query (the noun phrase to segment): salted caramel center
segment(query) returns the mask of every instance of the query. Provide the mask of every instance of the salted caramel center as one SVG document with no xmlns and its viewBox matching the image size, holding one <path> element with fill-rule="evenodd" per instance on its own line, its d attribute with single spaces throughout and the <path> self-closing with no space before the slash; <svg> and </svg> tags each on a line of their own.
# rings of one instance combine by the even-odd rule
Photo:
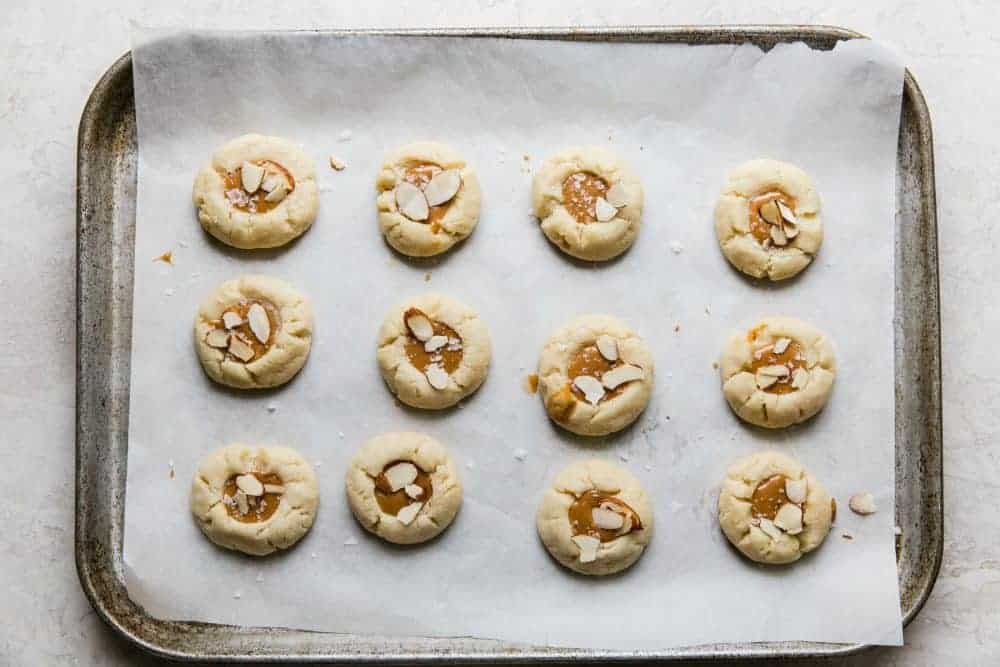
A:
<svg viewBox="0 0 1000 667">
<path fill-rule="evenodd" d="M 233 360 L 248 363 L 261 357 L 270 349 L 274 342 L 281 324 L 280 310 L 273 303 L 260 299 L 245 299 L 225 310 L 220 318 L 209 323 L 214 328 L 209 333 L 206 340 L 210 346 L 226 350 L 227 356 Z M 255 333 L 250 312 L 254 305 L 260 305 L 267 317 L 267 335 L 263 341 L 260 337 L 260 327 Z M 239 324 L 235 326 L 227 326 L 227 319 L 230 315 L 238 318 Z"/>
<path fill-rule="evenodd" d="M 375 479 L 375 487 L 374 494 L 377 502 L 382 512 L 395 516 L 405 507 L 415 502 L 426 503 L 433 494 L 433 487 L 430 475 L 414 463 L 418 473 L 412 483 L 422 488 L 422 494 L 417 498 L 412 498 L 406 493 L 405 488 L 394 491 L 386 473 L 387 470 L 400 463 L 413 463 L 409 461 L 396 460 L 387 464 Z"/>
<path fill-rule="evenodd" d="M 244 189 L 242 175 L 242 165 L 234 170 L 222 174 L 224 183 L 224 191 L 227 198 L 233 207 L 241 211 L 252 213 L 265 213 L 277 207 L 295 188 L 295 180 L 291 173 L 283 165 L 271 160 L 257 160 L 250 163 L 264 168 L 264 175 L 261 186 L 251 194 Z M 273 184 L 283 183 L 284 193 L 280 197 L 270 194 Z M 269 189 L 265 191 L 265 184 Z"/>
<path fill-rule="evenodd" d="M 637 513 L 623 501 L 612 494 L 597 490 L 591 489 L 578 496 L 571 505 L 568 511 L 569 519 L 573 535 L 587 535 L 597 538 L 602 542 L 608 542 L 631 532 L 642 530 L 643 526 Z M 611 511 L 622 517 L 622 526 L 616 529 L 602 528 L 595 524 L 594 509 Z"/>
<path fill-rule="evenodd" d="M 786 394 L 797 390 L 793 384 L 794 376 L 796 369 L 807 369 L 807 363 L 803 347 L 797 341 L 790 341 L 781 353 L 776 353 L 773 345 L 762 348 L 754 352 L 750 365 L 750 371 L 756 373 L 759 369 L 769 366 L 784 366 L 788 371 L 787 375 L 781 376 L 772 384 L 762 390 L 768 393 L 779 394 Z"/>
<path fill-rule="evenodd" d="M 579 400 L 585 400 L 585 394 L 573 384 L 573 380 L 580 376 L 590 376 L 600 381 L 606 372 L 623 364 L 620 358 L 615 361 L 609 361 L 601 353 L 595 343 L 584 347 L 577 351 L 571 359 L 568 367 L 567 374 L 571 391 Z M 606 390 L 604 395 L 599 402 L 617 395 L 624 389 L 626 382 L 612 390 Z"/>
<path fill-rule="evenodd" d="M 409 330 L 406 320 L 415 315 L 421 315 L 427 318 L 431 323 L 434 335 L 447 337 L 447 343 L 441 347 L 428 351 L 426 342 L 418 340 L 410 331 L 405 344 L 405 352 L 411 364 L 421 372 L 425 372 L 430 365 L 435 364 L 441 366 L 447 374 L 452 374 L 460 365 L 464 354 L 462 338 L 456 331 L 447 325 L 431 318 L 417 308 L 410 308 L 403 314 L 404 326 Z"/>
<path fill-rule="evenodd" d="M 749 199 L 749 231 L 759 243 L 771 238 L 771 224 L 762 216 L 761 209 L 765 204 L 779 201 L 794 211 L 795 207 L 795 200 L 789 195 L 779 190 L 771 190 L 755 195 Z"/>
<path fill-rule="evenodd" d="M 254 523 L 266 521 L 275 513 L 279 505 L 283 493 L 269 492 L 266 486 L 263 493 L 259 496 L 249 495 L 240 490 L 237 484 L 237 478 L 242 475 L 232 475 L 225 483 L 223 489 L 223 503 L 230 517 L 242 523 Z M 255 472 L 245 473 L 254 476 L 261 485 L 269 485 L 273 487 L 283 487 L 282 479 L 276 474 L 270 473 L 266 474 Z"/>
<path fill-rule="evenodd" d="M 751 499 L 751 508 L 752 516 L 759 518 L 765 518 L 773 520 L 781 506 L 789 502 L 786 492 L 786 486 L 787 477 L 781 474 L 776 474 L 761 481 L 754 490 Z"/>
<path fill-rule="evenodd" d="M 581 171 L 573 173 L 564 180 L 562 186 L 562 195 L 563 205 L 578 223 L 585 224 L 597 223 L 596 212 L 596 203 L 599 198 L 604 198 L 609 188 L 608 182 L 596 174 Z"/>
<path fill-rule="evenodd" d="M 443 171 L 442 167 L 433 163 L 415 163 L 404 168 L 402 175 L 403 180 L 410 183 L 423 190 L 432 178 Z M 440 222 L 444 217 L 454 200 L 454 197 L 443 203 L 428 207 L 428 218 L 422 222 L 430 225 L 432 233 L 440 230 Z"/>
</svg>

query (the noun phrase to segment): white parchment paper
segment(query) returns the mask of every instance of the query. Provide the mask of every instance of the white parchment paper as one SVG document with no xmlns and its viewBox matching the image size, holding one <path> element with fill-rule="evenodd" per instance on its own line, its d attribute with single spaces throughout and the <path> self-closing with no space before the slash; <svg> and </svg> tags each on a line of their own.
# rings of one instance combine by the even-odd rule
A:
<svg viewBox="0 0 1000 667">
<path fill-rule="evenodd" d="M 893 191 L 903 67 L 894 56 L 870 41 L 849 42 L 825 53 L 794 43 L 764 53 L 754 47 L 571 43 L 482 39 L 340 37 L 306 32 L 281 34 L 171 33 L 138 30 L 134 53 L 139 152 L 134 321 L 125 549 L 129 594 L 156 617 L 383 635 L 488 637 L 539 645 L 648 649 L 713 642 L 797 640 L 899 644 L 901 631 L 893 541 Z M 204 454 L 231 441 L 293 445 L 316 464 L 322 500 L 314 529 L 294 550 L 258 560 L 216 548 L 199 532 L 188 512 L 189 481 Z M 618 315 L 646 337 L 656 360 L 656 383 L 650 406 L 631 430 L 596 442 L 574 438 L 549 424 L 539 400 L 522 388 L 550 331 L 574 315 L 597 311 Z M 320 218 L 303 238 L 280 251 L 244 252 L 219 245 L 200 230 L 189 196 L 194 175 L 218 145 L 247 131 L 291 137 L 317 158 L 321 195 Z M 314 347 L 301 376 L 283 389 L 261 393 L 223 391 L 203 375 L 192 347 L 191 326 L 198 303 L 215 284 L 254 271 L 284 277 L 313 298 L 316 315 Z M 716 244 L 711 211 L 729 168 L 764 155 L 805 167 L 821 192 L 826 237 L 819 258 L 800 278 L 780 285 L 753 284 L 728 267 Z M 593 580 L 573 575 L 551 561 L 536 537 L 534 515 L 541 494 L 558 470 L 576 459 L 597 456 L 617 461 L 639 476 L 654 500 L 656 533 L 644 557 L 622 576 Z M 746 427 L 729 412 L 712 365 L 729 333 L 768 313 L 798 316 L 826 330 L 835 342 L 840 372 L 829 406 L 805 426 L 774 433 Z M 380 379 L 375 360 L 375 332 L 391 305 L 429 289 L 451 294 L 475 307 L 491 330 L 494 362 L 482 390 L 455 409 L 435 415 L 398 407 Z M 407 429 L 425 430 L 448 445 L 462 474 L 466 500 L 456 522 L 440 539 L 416 548 L 395 548 L 365 534 L 348 511 L 342 483 L 346 465 L 360 443 L 380 432 Z M 598 266 L 570 261 L 547 242 L 529 212 L 530 179 L 544 157 L 568 145 L 609 144 L 640 173 L 647 194 L 642 230 L 633 249 L 617 261 Z M 822 549 L 792 567 L 755 566 L 728 547 L 715 519 L 716 496 L 726 467 L 737 458 L 770 446 L 801 459 L 841 502 L 836 525 Z M 440 260 L 412 261 L 391 252 L 376 229 L 373 180 L 385 154 L 399 144 L 426 137 L 453 144 L 479 172 L 484 196 L 481 222 L 470 239 Z M 880 512 L 863 520 L 847 510 L 847 497 L 865 488 L 874 492 Z M 331 152 L 348 164 L 339 174 L 325 166 Z M 174 265 L 151 261 L 169 249 Z"/>
</svg>

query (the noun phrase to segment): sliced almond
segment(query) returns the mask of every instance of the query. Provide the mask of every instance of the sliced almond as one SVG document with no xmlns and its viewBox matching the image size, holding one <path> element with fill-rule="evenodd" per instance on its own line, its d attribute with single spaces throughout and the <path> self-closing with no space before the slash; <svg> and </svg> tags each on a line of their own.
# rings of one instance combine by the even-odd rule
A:
<svg viewBox="0 0 1000 667">
<path fill-rule="evenodd" d="M 791 342 L 790 338 L 782 337 L 777 340 L 774 345 L 773 348 L 774 353 L 779 355 L 785 352 Z"/>
<path fill-rule="evenodd" d="M 598 350 L 603 357 L 609 361 L 615 361 L 619 358 L 617 341 L 609 335 L 602 335 L 597 338 L 595 343 Z"/>
<path fill-rule="evenodd" d="M 229 339 L 229 332 L 223 329 L 214 329 L 206 336 L 206 343 L 210 346 L 216 348 L 221 348 L 223 349 L 228 347 Z"/>
<path fill-rule="evenodd" d="M 811 347 L 806 350 L 805 359 L 807 368 L 811 369 L 818 364 L 819 360 L 817 350 L 813 347 Z"/>
<path fill-rule="evenodd" d="M 427 200 L 423 192 L 416 186 L 406 181 L 402 181 L 395 186 L 395 196 L 397 207 L 400 213 L 411 220 L 418 221 L 425 221 L 429 216 L 429 209 Z"/>
<path fill-rule="evenodd" d="M 779 225 L 781 221 L 781 216 L 775 201 L 773 200 L 762 205 L 759 210 L 761 217 L 767 222 L 772 225 Z"/>
<path fill-rule="evenodd" d="M 329 163 L 332 168 L 337 171 L 341 171 L 345 169 L 346 165 L 344 162 L 334 155 L 330 155 L 329 159 Z"/>
<path fill-rule="evenodd" d="M 783 365 L 779 365 L 770 365 L 759 368 L 757 372 L 762 375 L 781 378 L 789 375 L 790 373 L 788 367 Z"/>
<path fill-rule="evenodd" d="M 247 514 L 249 511 L 249 506 L 246 494 L 240 489 L 238 489 L 235 494 L 235 498 L 237 506 L 239 510 L 240 514 Z"/>
<path fill-rule="evenodd" d="M 587 563 L 596 561 L 597 551 L 601 541 L 597 538 L 589 535 L 576 535 L 571 538 L 580 550 L 579 558 L 579 562 L 583 563 Z"/>
<path fill-rule="evenodd" d="M 771 520 L 763 517 L 761 517 L 759 527 L 763 532 L 773 539 L 777 540 L 782 537 L 783 533 Z"/>
<path fill-rule="evenodd" d="M 289 190 L 287 184 L 284 182 L 280 182 L 264 197 L 265 201 L 271 203 L 277 203 L 282 201 L 287 195 Z"/>
<path fill-rule="evenodd" d="M 600 222 L 606 222 L 611 220 L 618 214 L 618 209 L 602 197 L 596 200 L 595 207 L 595 217 Z"/>
<path fill-rule="evenodd" d="M 457 193 L 461 185 L 461 176 L 459 171 L 455 169 L 438 172 L 424 187 L 424 193 L 428 206 L 436 206 L 444 203 L 452 199 Z"/>
<path fill-rule="evenodd" d="M 423 496 L 424 492 L 423 488 L 416 484 L 407 484 L 404 489 L 407 496 L 412 499 L 417 499 Z"/>
<path fill-rule="evenodd" d="M 621 183 L 616 183 L 610 187 L 605 194 L 605 200 L 614 207 L 619 208 L 626 206 L 627 202 L 627 193 L 624 187 Z"/>
<path fill-rule="evenodd" d="M 238 335 L 232 335 L 230 339 L 228 351 L 234 356 L 244 362 L 247 362 L 254 357 L 254 352 L 251 346 Z"/>
<path fill-rule="evenodd" d="M 849 501 L 849 506 L 851 510 L 857 514 L 865 516 L 875 513 L 877 509 L 872 493 L 866 491 L 852 495 Z"/>
<path fill-rule="evenodd" d="M 277 494 L 279 495 L 285 493 L 285 488 L 283 485 L 275 484 L 264 484 L 264 489 L 265 493 L 272 494 Z"/>
<path fill-rule="evenodd" d="M 244 190 L 251 194 L 257 191 L 260 187 L 265 174 L 265 169 L 258 165 L 246 161 L 241 164 L 241 183 Z"/>
<path fill-rule="evenodd" d="M 425 342 L 424 346 L 425 352 L 434 352 L 448 344 L 448 337 L 441 335 L 434 335 Z"/>
<path fill-rule="evenodd" d="M 399 510 L 396 517 L 403 525 L 408 525 L 412 523 L 423 506 L 423 503 L 417 502 L 408 505 Z"/>
<path fill-rule="evenodd" d="M 803 527 L 802 521 L 803 515 L 802 509 L 798 505 L 791 503 L 784 503 L 779 509 L 773 521 L 774 525 L 789 534 L 794 535 L 800 533 Z"/>
<path fill-rule="evenodd" d="M 595 526 L 602 529 L 609 530 L 618 530 L 622 528 L 624 524 L 624 517 L 617 512 L 599 507 L 592 508 L 592 520 Z"/>
<path fill-rule="evenodd" d="M 436 364 L 431 364 L 426 367 L 425 374 L 429 383 L 434 389 L 441 390 L 448 388 L 450 376 L 442 367 Z"/>
<path fill-rule="evenodd" d="M 802 479 L 796 480 L 790 479 L 786 479 L 785 486 L 785 492 L 788 499 L 793 503 L 801 504 L 806 501 L 807 489 L 807 479 Z"/>
<path fill-rule="evenodd" d="M 243 324 L 243 318 L 235 312 L 230 311 L 223 313 L 222 318 L 224 326 L 228 329 L 233 329 Z"/>
<path fill-rule="evenodd" d="M 284 185 L 287 189 L 287 182 L 284 176 L 278 173 L 270 173 L 266 175 L 261 184 L 261 189 L 266 192 L 270 193 L 280 185 Z"/>
<path fill-rule="evenodd" d="M 387 469 L 384 473 L 392 491 L 395 492 L 411 484 L 416 480 L 418 473 L 418 469 L 413 463 L 406 461 L 402 461 Z"/>
<path fill-rule="evenodd" d="M 573 385 L 584 394 L 585 400 L 590 404 L 595 405 L 603 398 L 605 391 L 602 383 L 592 376 L 581 375 L 574 378 Z"/>
<path fill-rule="evenodd" d="M 757 387 L 761 389 L 765 389 L 771 386 L 777 382 L 778 378 L 774 376 L 765 375 L 758 371 L 755 376 L 755 382 Z"/>
<path fill-rule="evenodd" d="M 248 310 L 248 323 L 253 334 L 259 342 L 264 343 L 268 341 L 270 334 L 270 322 L 264 307 L 257 303 L 253 303 Z"/>
<path fill-rule="evenodd" d="M 809 372 L 802 368 L 796 368 L 792 375 L 791 385 L 796 389 L 803 389 L 808 384 Z"/>
<path fill-rule="evenodd" d="M 408 328 L 415 338 L 420 341 L 425 343 L 431 339 L 434 335 L 433 326 L 429 318 L 421 313 L 414 313 L 406 318 L 405 323 Z"/>
<path fill-rule="evenodd" d="M 787 245 L 788 240 L 782 228 L 778 226 L 771 226 L 770 233 L 771 239 L 775 246 L 782 246 Z"/>
<path fill-rule="evenodd" d="M 261 496 L 264 492 L 264 486 L 254 475 L 246 474 L 245 475 L 241 475 L 236 478 L 236 486 L 249 496 Z"/>
<path fill-rule="evenodd" d="M 790 223 L 786 222 L 782 227 L 785 234 L 788 239 L 792 239 L 798 235 L 799 231 L 797 225 Z"/>
<path fill-rule="evenodd" d="M 781 216 L 787 223 L 797 224 L 797 219 L 792 209 L 779 200 L 776 203 Z"/>
<path fill-rule="evenodd" d="M 624 364 L 611 369 L 603 374 L 601 382 L 607 389 L 612 390 L 625 383 L 645 378 L 643 368 L 630 364 Z"/>
</svg>

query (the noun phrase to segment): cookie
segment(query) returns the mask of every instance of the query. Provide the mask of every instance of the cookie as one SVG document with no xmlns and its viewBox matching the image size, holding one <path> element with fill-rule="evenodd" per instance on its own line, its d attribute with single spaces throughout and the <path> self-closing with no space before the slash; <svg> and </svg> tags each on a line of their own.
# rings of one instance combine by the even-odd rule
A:
<svg viewBox="0 0 1000 667">
<path fill-rule="evenodd" d="M 377 344 L 377 358 L 381 373 L 390 390 L 404 403 L 413 407 L 436 410 L 449 407 L 476 391 L 486 378 L 491 358 L 491 342 L 486 328 L 479 316 L 469 307 L 450 297 L 432 293 L 418 297 L 396 307 L 387 316 L 378 333 Z"/>
<path fill-rule="evenodd" d="M 576 434 L 588 436 L 601 436 L 621 430 L 636 420 L 648 404 L 652 391 L 654 371 L 652 356 L 644 341 L 623 322 L 609 315 L 590 314 L 577 317 L 555 331 L 543 347 L 538 366 L 538 391 L 549 417 L 560 426 Z"/>
<path fill-rule="evenodd" d="M 201 365 L 207 375 L 220 384 L 243 389 L 254 389 L 278 386 L 288 382 L 304 365 L 310 350 L 313 325 L 313 313 L 308 299 L 282 280 L 264 275 L 249 275 L 220 284 L 201 304 L 194 323 L 194 342 Z"/>
<path fill-rule="evenodd" d="M 210 163 L 197 174 L 193 189 L 193 199 L 202 228 L 219 241 L 241 249 L 271 248 L 283 245 L 303 234 L 313 223 L 317 215 L 319 200 L 313 159 L 290 140 L 248 133 L 215 150 Z"/>
<path fill-rule="evenodd" d="M 735 333 L 726 344 L 719 364 L 725 398 L 735 413 L 745 421 L 766 428 L 782 428 L 807 420 L 823 409 L 832 390 L 836 373 L 836 364 L 832 345 L 824 333 L 803 321 L 788 317 L 771 317 L 763 319 L 748 331 Z"/>
<path fill-rule="evenodd" d="M 548 552 L 563 566 L 585 575 L 607 575 L 627 569 L 641 556 L 653 534 L 653 517 L 652 508 L 646 493 L 637 479 L 627 471 L 609 462 L 598 460 L 585 460 L 570 465 L 557 475 L 551 488 L 546 490 L 538 510 L 536 522 L 539 535 Z"/>
<path fill-rule="evenodd" d="M 801 465 L 789 456 L 773 451 L 765 451 L 754 454 L 730 467 L 720 493 L 718 504 L 719 522 L 727 538 L 746 557 L 758 563 L 781 564 L 793 562 L 821 545 L 828 533 L 836 513 L 836 503 L 818 481 L 804 470 Z"/>
<path fill-rule="evenodd" d="M 427 435 L 411 432 L 381 434 L 364 444 L 350 463 L 346 477 L 347 498 L 354 516 L 365 529 L 390 542 L 401 544 L 414 544 L 430 540 L 446 529 L 456 516 L 462 501 L 462 490 L 454 463 L 441 444 Z"/>
<path fill-rule="evenodd" d="M 618 256 L 630 247 L 638 234 L 643 206 L 643 189 L 638 177 L 611 151 L 602 147 L 588 146 L 568 149 L 553 156 L 545 161 L 533 179 L 532 204 L 535 216 L 540 220 L 541 228 L 548 239 L 565 253 L 582 260 L 603 261 Z"/>
<path fill-rule="evenodd" d="M 391 247 L 408 256 L 427 257 L 443 253 L 472 233 L 479 219 L 481 200 L 480 186 L 475 172 L 453 148 L 441 143 L 425 141 L 403 145 L 387 157 L 376 179 L 378 220 L 381 231 Z"/>
<path fill-rule="evenodd" d="M 224 548 L 260 556 L 291 547 L 311 529 L 318 506 L 319 494 L 315 473 L 307 461 L 294 450 L 284 447 L 253 447 L 243 444 L 231 444 L 208 455 L 201 461 L 192 483 L 190 495 L 190 509 L 199 527 L 212 542 Z"/>
<path fill-rule="evenodd" d="M 715 208 L 715 225 L 718 242 L 727 260 L 740 271 L 755 278 L 767 278 L 774 281 L 790 278 L 807 267 L 819 249 L 823 239 L 823 229 L 820 217 L 820 199 L 810 177 L 798 167 L 771 159 L 760 159 L 743 163 L 731 173 Z"/>
</svg>

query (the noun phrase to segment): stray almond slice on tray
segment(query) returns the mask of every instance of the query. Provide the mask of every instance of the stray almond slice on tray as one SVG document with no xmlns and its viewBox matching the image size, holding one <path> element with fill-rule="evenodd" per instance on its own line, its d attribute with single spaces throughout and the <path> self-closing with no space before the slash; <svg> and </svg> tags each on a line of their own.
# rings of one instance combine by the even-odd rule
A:
<svg viewBox="0 0 1000 667">
<path fill-rule="evenodd" d="M 243 319 L 236 312 L 223 312 L 222 319 L 224 326 L 228 329 L 233 329 L 243 324 Z"/>
<path fill-rule="evenodd" d="M 431 339 L 434 335 L 433 326 L 429 318 L 421 313 L 415 313 L 408 316 L 405 321 L 406 325 L 415 338 L 420 341 L 425 343 Z"/>
<path fill-rule="evenodd" d="M 436 364 L 431 364 L 426 367 L 425 374 L 429 383 L 434 389 L 442 390 L 449 386 L 449 374 L 440 366 Z"/>
<path fill-rule="evenodd" d="M 779 355 L 784 353 L 791 341 L 788 337 L 782 337 L 777 340 L 774 345 L 773 348 L 774 353 Z"/>
<path fill-rule="evenodd" d="M 230 338 L 229 348 L 228 349 L 231 354 L 245 363 L 254 357 L 254 352 L 251 346 L 240 337 L 237 335 L 232 335 Z"/>
<path fill-rule="evenodd" d="M 229 332 L 222 329 L 214 329 L 209 332 L 206 338 L 206 343 L 210 346 L 216 348 L 227 348 L 229 343 Z"/>
<path fill-rule="evenodd" d="M 781 538 L 783 534 L 782 530 L 776 526 L 772 520 L 762 517 L 760 519 L 759 528 L 771 538 L 776 540 Z"/>
<path fill-rule="evenodd" d="M 779 225 L 781 221 L 780 212 L 774 200 L 765 203 L 759 208 L 760 215 L 765 221 L 772 225 Z"/>
<path fill-rule="evenodd" d="M 416 484 L 407 484 L 404 489 L 407 496 L 412 499 L 417 499 L 423 496 L 424 492 L 423 488 Z"/>
<path fill-rule="evenodd" d="M 341 171 L 346 168 L 346 164 L 336 156 L 330 155 L 329 159 L 329 163 L 332 168 L 337 171 Z"/>
<path fill-rule="evenodd" d="M 414 463 L 406 461 L 402 461 L 387 469 L 384 473 L 392 491 L 395 492 L 411 484 L 416 480 L 418 474 L 418 470 Z"/>
<path fill-rule="evenodd" d="M 424 193 L 428 206 L 437 206 L 445 203 L 450 200 L 457 194 L 461 184 L 461 176 L 459 171 L 455 169 L 438 172 L 424 187 Z"/>
<path fill-rule="evenodd" d="M 589 535 L 576 535 L 571 538 L 580 550 L 579 558 L 579 562 L 583 563 L 587 563 L 596 561 L 597 551 L 601 541 L 597 538 Z"/>
<path fill-rule="evenodd" d="M 275 484 L 265 484 L 263 485 L 265 493 L 272 494 L 282 494 L 285 492 L 285 488 L 283 485 Z"/>
<path fill-rule="evenodd" d="M 245 474 L 237 477 L 235 481 L 237 487 L 249 496 L 261 496 L 264 492 L 264 486 L 253 474 Z"/>
<path fill-rule="evenodd" d="M 849 501 L 849 506 L 851 510 L 857 514 L 864 516 L 875 513 L 877 509 L 872 493 L 866 491 L 852 495 Z"/>
<path fill-rule="evenodd" d="M 280 182 L 264 198 L 266 202 L 273 203 L 281 202 L 288 194 L 288 187 L 284 182 Z"/>
<path fill-rule="evenodd" d="M 807 489 L 807 483 L 806 479 L 792 480 L 794 479 L 786 479 L 785 486 L 786 497 L 793 503 L 801 504 L 806 501 Z"/>
<path fill-rule="evenodd" d="M 781 215 L 785 222 L 793 224 L 797 224 L 797 219 L 790 207 L 789 207 L 779 200 L 776 201 L 777 207 Z"/>
<path fill-rule="evenodd" d="M 625 383 L 643 379 L 644 375 L 643 369 L 637 366 L 629 364 L 625 364 L 611 369 L 606 372 L 602 375 L 602 383 L 607 389 L 612 390 Z"/>
<path fill-rule="evenodd" d="M 425 352 L 434 352 L 448 344 L 448 337 L 441 335 L 434 335 L 425 342 L 424 346 Z"/>
<path fill-rule="evenodd" d="M 605 359 L 612 362 L 618 360 L 619 357 L 617 341 L 609 335 L 602 335 L 597 337 L 595 343 L 598 350 Z"/>
<path fill-rule="evenodd" d="M 414 221 L 425 221 L 429 216 L 429 211 L 428 202 L 423 192 L 416 186 L 406 181 L 402 181 L 395 186 L 395 199 L 399 212 L 407 218 Z"/>
<path fill-rule="evenodd" d="M 613 219 L 618 214 L 618 209 L 602 197 L 601 197 L 596 200 L 595 207 L 595 218 L 600 222 L 607 222 Z"/>
<path fill-rule="evenodd" d="M 802 520 L 803 516 L 802 510 L 798 505 L 791 503 L 786 503 L 780 507 L 773 521 L 774 525 L 791 535 L 799 534 L 803 528 Z"/>
<path fill-rule="evenodd" d="M 595 526 L 602 529 L 609 530 L 618 530 L 622 528 L 624 524 L 624 517 L 619 513 L 600 507 L 592 508 L 592 520 Z"/>
<path fill-rule="evenodd" d="M 399 510 L 396 517 L 403 525 L 410 525 L 415 519 L 420 510 L 423 506 L 423 503 L 417 502 L 408 505 Z"/>
<path fill-rule="evenodd" d="M 620 183 L 616 183 L 610 187 L 605 194 L 605 200 L 614 207 L 619 208 L 626 206 L 627 202 L 627 194 L 624 186 Z"/>
<path fill-rule="evenodd" d="M 270 336 L 270 322 L 264 307 L 255 303 L 249 308 L 248 315 L 248 322 L 252 332 L 259 342 L 266 343 Z"/>
<path fill-rule="evenodd" d="M 247 161 L 246 161 L 241 164 L 241 183 L 244 190 L 251 194 L 257 191 L 260 187 L 265 174 L 265 168 Z"/>
<path fill-rule="evenodd" d="M 573 379 L 573 385 L 584 394 L 585 400 L 590 404 L 595 405 L 603 398 L 605 391 L 602 383 L 592 376 L 580 375 Z"/>
</svg>

